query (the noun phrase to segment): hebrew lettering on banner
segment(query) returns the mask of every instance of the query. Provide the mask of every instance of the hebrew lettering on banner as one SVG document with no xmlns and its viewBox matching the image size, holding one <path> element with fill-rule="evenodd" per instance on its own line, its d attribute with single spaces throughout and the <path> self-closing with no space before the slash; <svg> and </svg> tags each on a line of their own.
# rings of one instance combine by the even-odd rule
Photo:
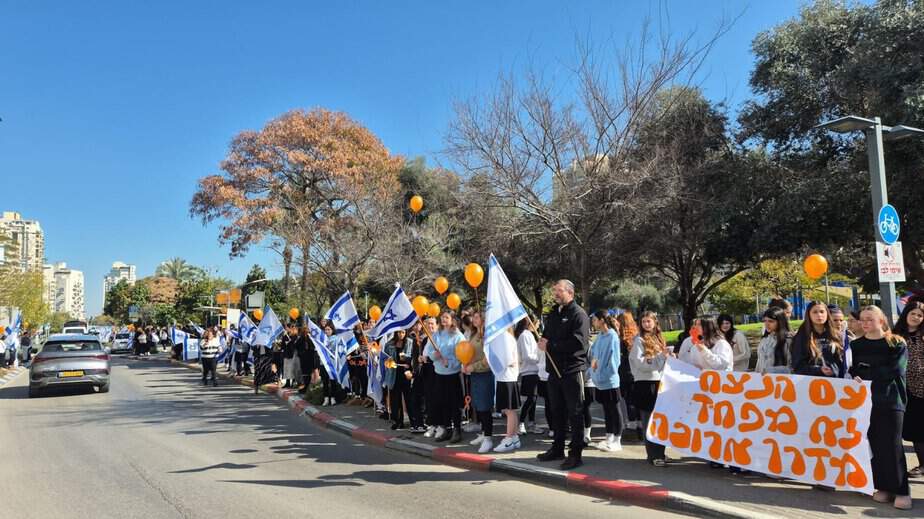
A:
<svg viewBox="0 0 924 519">
<path fill-rule="evenodd" d="M 844 379 L 741 372 L 702 371 L 677 359 L 669 359 L 663 374 L 656 405 L 647 432 L 650 441 L 670 447 L 683 454 L 771 475 L 842 489 L 872 494 L 873 488 L 870 454 L 866 433 L 869 426 L 871 406 L 869 384 Z"/>
</svg>

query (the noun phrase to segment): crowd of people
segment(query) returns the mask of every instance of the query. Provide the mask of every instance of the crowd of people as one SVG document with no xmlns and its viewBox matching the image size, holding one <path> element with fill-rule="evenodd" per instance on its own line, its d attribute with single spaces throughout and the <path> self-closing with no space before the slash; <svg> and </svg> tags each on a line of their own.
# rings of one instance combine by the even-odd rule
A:
<svg viewBox="0 0 924 519">
<path fill-rule="evenodd" d="M 924 301 L 909 301 L 893 331 L 881 309 L 872 305 L 850 313 L 817 301 L 807 305 L 805 321 L 795 330 L 790 329 L 791 306 L 784 300 L 773 300 L 763 316 L 763 332 L 755 352 L 729 315 L 697 318 L 680 337 L 677 351 L 666 342 L 655 313 L 643 312 L 637 322 L 631 312 L 587 314 L 574 300 L 574 284 L 562 279 L 553 286 L 554 308 L 545 318 L 541 334 L 524 318 L 502 338 L 516 343 L 517 361 L 500 370 L 492 368 L 485 353 L 483 312 L 470 308 L 458 314 L 445 309 L 438 318 L 424 316 L 411 328 L 382 338 L 381 345 L 367 336 L 373 323 L 360 323 L 353 332 L 359 346 L 349 354 L 349 384 L 344 388 L 324 369 L 307 327 L 291 322 L 274 345 L 254 347 L 241 341 L 233 331 L 207 330 L 201 346 L 203 384 L 215 381 L 215 364 L 223 343 L 232 353 L 225 356 L 227 369 L 241 375 L 250 374 L 249 355 L 252 348 L 255 388 L 274 381 L 305 393 L 313 382 L 320 381 L 322 405 L 374 405 L 380 418 L 391 421 L 392 430 L 404 429 L 439 442 L 458 443 L 466 440 L 481 453 L 513 451 L 521 447 L 521 434 L 547 435 L 553 439 L 550 448 L 537 456 L 541 462 L 559 461 L 563 471 L 582 465 L 582 451 L 590 446 L 605 452 L 621 451 L 624 431 L 633 430 L 644 443 L 648 462 L 659 468 L 669 465 L 664 446 L 645 440 L 645 431 L 658 399 L 658 388 L 668 357 L 675 357 L 701 369 L 848 378 L 871 381 L 872 410 L 869 434 L 876 502 L 892 502 L 896 508 L 911 508 L 909 477 L 921 477 L 924 449 Z M 381 397 L 376 404 L 367 393 L 369 352 L 381 349 L 387 359 Z M 597 402 L 604 414 L 604 436 L 593 442 L 591 408 Z M 902 440 L 912 442 L 920 466 L 908 472 Z M 465 364 L 455 354 L 460 341 L 468 341 L 475 353 Z M 339 340 L 331 323 L 320 321 L 330 346 Z M 536 421 L 538 398 L 543 398 L 547 429 Z M 735 474 L 743 471 L 737 467 L 727 467 Z"/>
</svg>

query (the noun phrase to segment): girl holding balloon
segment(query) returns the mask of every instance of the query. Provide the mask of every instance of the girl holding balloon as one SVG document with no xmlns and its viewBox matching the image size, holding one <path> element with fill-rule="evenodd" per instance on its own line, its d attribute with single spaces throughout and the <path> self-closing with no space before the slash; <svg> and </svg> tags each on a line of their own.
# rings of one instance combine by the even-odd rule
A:
<svg viewBox="0 0 924 519">
<path fill-rule="evenodd" d="M 464 397 L 461 374 L 461 362 L 456 356 L 456 346 L 465 339 L 456 326 L 454 312 L 445 311 L 440 314 L 440 329 L 434 336 L 435 344 L 428 344 L 423 354 L 430 358 L 434 364 L 435 380 L 434 386 L 435 392 L 433 418 L 437 426 L 434 437 L 438 441 L 450 441 L 454 443 L 461 441 L 461 413 L 464 402 Z M 463 360 L 470 361 L 473 352 L 469 351 L 469 358 Z"/>
</svg>

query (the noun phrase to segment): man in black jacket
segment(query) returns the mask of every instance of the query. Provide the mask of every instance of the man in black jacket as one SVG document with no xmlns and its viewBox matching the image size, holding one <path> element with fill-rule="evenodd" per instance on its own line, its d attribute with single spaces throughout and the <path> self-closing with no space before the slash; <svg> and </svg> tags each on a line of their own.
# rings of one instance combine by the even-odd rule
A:
<svg viewBox="0 0 924 519">
<path fill-rule="evenodd" d="M 583 433 L 584 429 L 583 411 L 584 375 L 586 370 L 589 333 L 589 319 L 586 313 L 574 300 L 574 284 L 567 280 L 560 280 L 551 288 L 557 305 L 547 317 L 544 330 L 537 347 L 547 353 L 547 360 L 549 403 L 553 420 L 554 440 L 552 448 L 538 456 L 539 461 L 551 461 L 565 458 L 564 447 L 567 423 L 571 428 L 571 440 L 568 457 L 561 465 L 562 470 L 569 470 L 582 465 L 581 453 L 585 446 Z"/>
</svg>

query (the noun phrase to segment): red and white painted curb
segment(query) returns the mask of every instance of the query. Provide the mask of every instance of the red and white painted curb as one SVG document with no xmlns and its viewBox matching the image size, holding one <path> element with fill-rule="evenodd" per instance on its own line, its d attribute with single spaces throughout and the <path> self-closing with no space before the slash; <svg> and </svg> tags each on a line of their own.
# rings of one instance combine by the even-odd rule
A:
<svg viewBox="0 0 924 519">
<path fill-rule="evenodd" d="M 414 441 L 375 431 L 366 430 L 348 422 L 341 420 L 304 400 L 297 391 L 290 389 L 281 389 L 274 385 L 265 385 L 264 390 L 282 400 L 296 414 L 307 417 L 319 425 L 371 445 L 429 458 L 457 468 L 501 473 L 518 478 L 591 496 L 615 500 L 649 508 L 667 510 L 702 517 L 745 519 L 768 519 L 772 516 L 723 504 L 710 499 L 668 490 L 662 487 L 617 480 L 602 479 L 584 474 L 547 468 L 527 463 L 502 459 Z M 221 374 L 222 378 L 233 380 L 252 387 L 252 382 L 236 376 Z M 198 370 L 198 365 L 171 360 L 171 363 Z M 143 360 L 158 360 L 146 356 Z"/>
</svg>

